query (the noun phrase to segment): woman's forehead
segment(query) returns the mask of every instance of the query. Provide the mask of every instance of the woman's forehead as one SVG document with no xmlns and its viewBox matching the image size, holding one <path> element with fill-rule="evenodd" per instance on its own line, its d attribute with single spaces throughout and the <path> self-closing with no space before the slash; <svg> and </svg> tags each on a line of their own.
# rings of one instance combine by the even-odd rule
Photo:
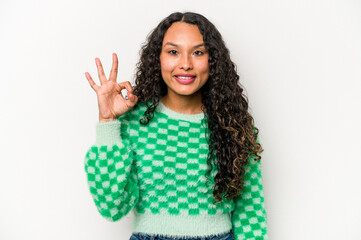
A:
<svg viewBox="0 0 361 240">
<path fill-rule="evenodd" d="M 178 46 L 186 44 L 187 45 L 193 45 L 191 46 L 199 45 L 203 44 L 203 37 L 197 25 L 190 24 L 182 22 L 176 22 L 171 25 L 166 32 L 163 39 L 163 46 L 168 45 Z"/>
</svg>

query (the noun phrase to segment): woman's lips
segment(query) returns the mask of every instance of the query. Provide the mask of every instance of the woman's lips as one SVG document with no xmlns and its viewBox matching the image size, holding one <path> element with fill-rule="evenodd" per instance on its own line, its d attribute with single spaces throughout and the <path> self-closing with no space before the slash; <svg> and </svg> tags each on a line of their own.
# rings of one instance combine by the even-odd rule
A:
<svg viewBox="0 0 361 240">
<path fill-rule="evenodd" d="M 175 78 L 177 81 L 178 82 L 182 84 L 190 84 L 194 82 L 196 77 L 197 76 L 186 76 L 188 77 L 181 76 L 177 76 L 176 74 Z"/>
</svg>

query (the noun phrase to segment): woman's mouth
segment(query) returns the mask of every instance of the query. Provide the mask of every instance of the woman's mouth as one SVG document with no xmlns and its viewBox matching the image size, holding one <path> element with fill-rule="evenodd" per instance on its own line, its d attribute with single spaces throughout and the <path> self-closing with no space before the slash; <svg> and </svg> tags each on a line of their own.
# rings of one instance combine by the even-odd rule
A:
<svg viewBox="0 0 361 240">
<path fill-rule="evenodd" d="M 175 79 L 178 80 L 176 81 L 182 84 L 189 84 L 193 83 L 196 77 L 195 75 L 184 76 L 182 75 L 175 75 Z"/>
</svg>

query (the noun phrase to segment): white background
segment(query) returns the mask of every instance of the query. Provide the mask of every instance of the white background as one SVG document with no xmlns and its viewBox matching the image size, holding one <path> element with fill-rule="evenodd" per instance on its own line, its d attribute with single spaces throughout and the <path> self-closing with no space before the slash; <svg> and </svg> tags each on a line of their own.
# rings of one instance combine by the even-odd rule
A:
<svg viewBox="0 0 361 240">
<path fill-rule="evenodd" d="M 99 83 L 94 59 L 99 56 L 108 77 L 114 51 L 119 56 L 119 70 L 118 81 L 134 81 L 135 65 L 138 60 L 140 47 L 149 32 L 164 18 L 174 11 L 193 11 L 201 13 L 214 23 L 222 34 L 248 95 L 252 114 L 260 131 L 260 140 L 265 150 L 262 156 L 264 187 L 270 240 L 338 239 L 361 240 L 360 220 L 361 210 L 361 126 L 361 2 L 356 0 L 294 0 L 212 1 L 208 0 L 158 1 L 72 1 L 68 0 L 56 1 L 2 1 L 0 3 L 0 211 L 0 239 L 118 239 L 130 239 L 132 213 L 115 223 L 106 222 L 97 211 L 89 193 L 83 166 L 84 155 L 95 139 L 95 125 L 98 119 L 97 100 L 85 77 L 86 70 Z"/>
</svg>

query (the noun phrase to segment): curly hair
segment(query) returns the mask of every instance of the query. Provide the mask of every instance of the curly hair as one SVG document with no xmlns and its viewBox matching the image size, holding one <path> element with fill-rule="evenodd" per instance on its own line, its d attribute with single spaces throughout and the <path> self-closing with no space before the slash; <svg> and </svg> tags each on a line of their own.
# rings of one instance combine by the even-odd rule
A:
<svg viewBox="0 0 361 240">
<path fill-rule="evenodd" d="M 239 81 L 239 76 L 236 71 L 236 65 L 231 61 L 229 51 L 225 44 L 221 35 L 215 26 L 206 18 L 198 13 L 188 12 L 182 13 L 176 12 L 163 19 L 148 36 L 140 51 L 140 59 L 137 65 L 135 84 L 133 93 L 138 97 L 138 102 L 145 102 L 148 108 L 139 122 L 145 126 L 154 116 L 154 112 L 161 98 L 167 94 L 167 86 L 161 76 L 160 57 L 164 35 L 169 27 L 176 22 L 183 22 L 196 25 L 202 34 L 204 43 L 209 55 L 209 77 L 202 89 L 202 110 L 208 123 L 208 132 L 206 132 L 209 148 L 207 163 L 210 167 L 206 174 L 208 179 L 214 166 L 218 171 L 214 178 L 213 200 L 222 201 L 222 197 L 233 200 L 241 193 L 244 182 L 245 167 L 249 162 L 249 157 L 254 156 L 256 161 L 260 161 L 260 154 L 263 150 L 258 140 L 259 129 L 254 126 L 254 120 L 248 111 L 248 99 L 243 93 L 243 88 Z"/>
</svg>

